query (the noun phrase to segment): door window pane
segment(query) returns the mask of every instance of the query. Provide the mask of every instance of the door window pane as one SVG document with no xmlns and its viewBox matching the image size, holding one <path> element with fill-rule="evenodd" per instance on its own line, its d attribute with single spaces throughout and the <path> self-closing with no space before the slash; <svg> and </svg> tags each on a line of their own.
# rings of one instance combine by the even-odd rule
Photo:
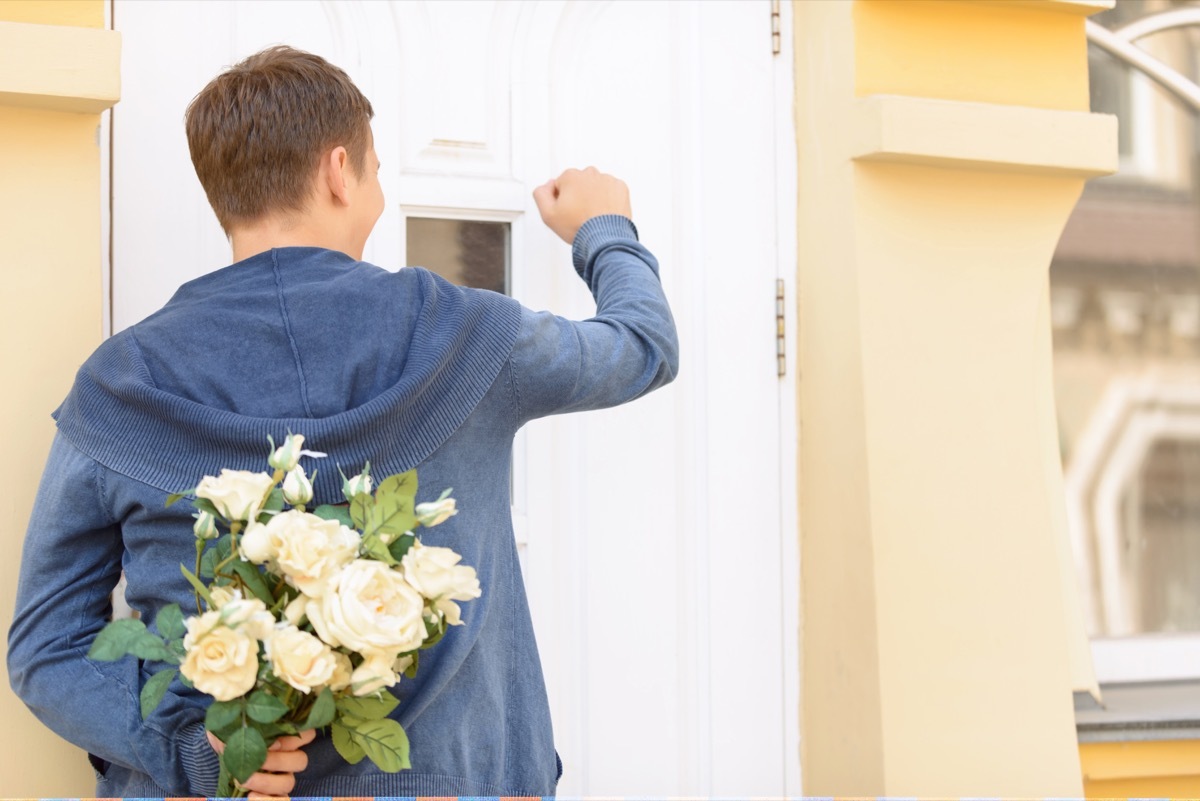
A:
<svg viewBox="0 0 1200 801">
<path fill-rule="evenodd" d="M 510 287 L 510 223 L 452 219 L 409 217 L 407 221 L 407 264 L 424 267 L 461 286 L 468 286 L 508 294 Z"/>
</svg>

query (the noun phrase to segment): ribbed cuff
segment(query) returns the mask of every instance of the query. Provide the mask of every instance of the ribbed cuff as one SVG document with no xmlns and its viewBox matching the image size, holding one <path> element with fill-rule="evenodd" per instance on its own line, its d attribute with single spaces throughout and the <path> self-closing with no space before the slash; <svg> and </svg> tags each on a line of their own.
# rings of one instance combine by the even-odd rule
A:
<svg viewBox="0 0 1200 801">
<path fill-rule="evenodd" d="M 191 793 L 196 796 L 209 797 L 216 797 L 219 774 L 219 757 L 208 742 L 203 721 L 187 724 L 180 732 L 180 761 L 189 783 Z"/>
<path fill-rule="evenodd" d="M 601 248 L 615 240 L 621 239 L 638 241 L 638 235 L 636 227 L 630 219 L 621 215 L 608 214 L 593 217 L 586 221 L 577 232 L 572 247 L 572 259 L 576 272 L 591 286 L 591 276 L 594 259 Z"/>
</svg>

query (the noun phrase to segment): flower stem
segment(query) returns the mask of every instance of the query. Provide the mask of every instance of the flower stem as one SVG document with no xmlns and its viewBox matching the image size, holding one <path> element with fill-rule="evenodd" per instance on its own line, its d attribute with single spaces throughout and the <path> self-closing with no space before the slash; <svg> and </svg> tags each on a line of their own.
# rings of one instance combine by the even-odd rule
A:
<svg viewBox="0 0 1200 801">
<path fill-rule="evenodd" d="M 201 569 L 201 558 L 205 543 L 202 539 L 197 539 L 195 543 L 196 556 L 195 557 L 195 575 L 199 577 Z M 195 600 L 198 614 L 203 612 L 201 602 L 201 597 L 198 590 L 194 590 Z"/>
</svg>

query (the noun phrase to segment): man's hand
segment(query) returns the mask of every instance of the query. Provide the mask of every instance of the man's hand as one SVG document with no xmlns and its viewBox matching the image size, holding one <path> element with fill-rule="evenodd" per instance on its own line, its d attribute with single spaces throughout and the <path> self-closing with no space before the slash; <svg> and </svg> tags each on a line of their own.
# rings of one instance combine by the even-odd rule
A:
<svg viewBox="0 0 1200 801">
<path fill-rule="evenodd" d="M 283 737 L 277 740 L 270 746 L 266 760 L 260 771 L 255 773 L 240 786 L 250 791 L 248 799 L 280 798 L 288 796 L 295 786 L 295 774 L 307 768 L 308 756 L 301 748 L 314 740 L 316 734 L 314 730 L 307 730 L 296 736 Z M 210 745 L 219 754 L 224 751 L 225 745 L 210 732 L 206 732 Z"/>
<path fill-rule="evenodd" d="M 589 167 L 584 170 L 568 169 L 557 178 L 551 180 L 535 189 L 533 195 L 542 219 L 548 227 L 568 244 L 572 244 L 577 231 L 587 220 L 600 215 L 613 214 L 631 217 L 629 190 L 624 182 L 612 176 L 600 172 L 594 167 Z"/>
</svg>

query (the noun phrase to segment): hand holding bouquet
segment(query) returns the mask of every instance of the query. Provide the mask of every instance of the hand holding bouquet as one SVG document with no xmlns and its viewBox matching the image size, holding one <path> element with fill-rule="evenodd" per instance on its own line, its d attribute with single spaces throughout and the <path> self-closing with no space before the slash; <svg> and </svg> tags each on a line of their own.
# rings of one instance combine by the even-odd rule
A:
<svg viewBox="0 0 1200 801">
<path fill-rule="evenodd" d="M 459 603 L 481 596 L 474 568 L 458 564 L 460 556 L 450 549 L 423 545 L 413 532 L 419 526 L 436 526 L 457 512 L 448 489 L 433 503 L 416 504 L 416 470 L 385 478 L 374 491 L 369 468 L 342 483 L 348 505 L 305 508 L 312 499 L 312 485 L 298 459 L 325 455 L 303 450 L 303 436 L 292 435 L 267 458 L 273 474 L 222 470 L 219 476 L 205 476 L 195 489 L 169 497 L 167 505 L 194 495 L 196 560 L 194 572 L 181 564 L 181 572 L 194 589 L 198 614 L 185 619 L 177 603 L 165 606 L 156 614 L 156 634 L 135 618 L 111 621 L 98 635 L 88 655 L 96 660 L 114 660 L 129 655 L 180 667 L 157 672 L 140 691 L 143 719 L 158 705 L 174 677 L 213 697 L 205 718 L 206 730 L 223 742 L 218 796 L 241 794 L 233 780 L 245 781 L 263 766 L 269 746 L 278 738 L 328 726 L 338 754 L 353 764 L 366 757 L 387 773 L 410 768 L 408 739 L 399 723 L 388 716 L 400 702 L 384 689 L 395 685 L 401 675 L 416 676 L 420 651 L 437 643 L 449 625 L 461 625 Z"/>
</svg>

